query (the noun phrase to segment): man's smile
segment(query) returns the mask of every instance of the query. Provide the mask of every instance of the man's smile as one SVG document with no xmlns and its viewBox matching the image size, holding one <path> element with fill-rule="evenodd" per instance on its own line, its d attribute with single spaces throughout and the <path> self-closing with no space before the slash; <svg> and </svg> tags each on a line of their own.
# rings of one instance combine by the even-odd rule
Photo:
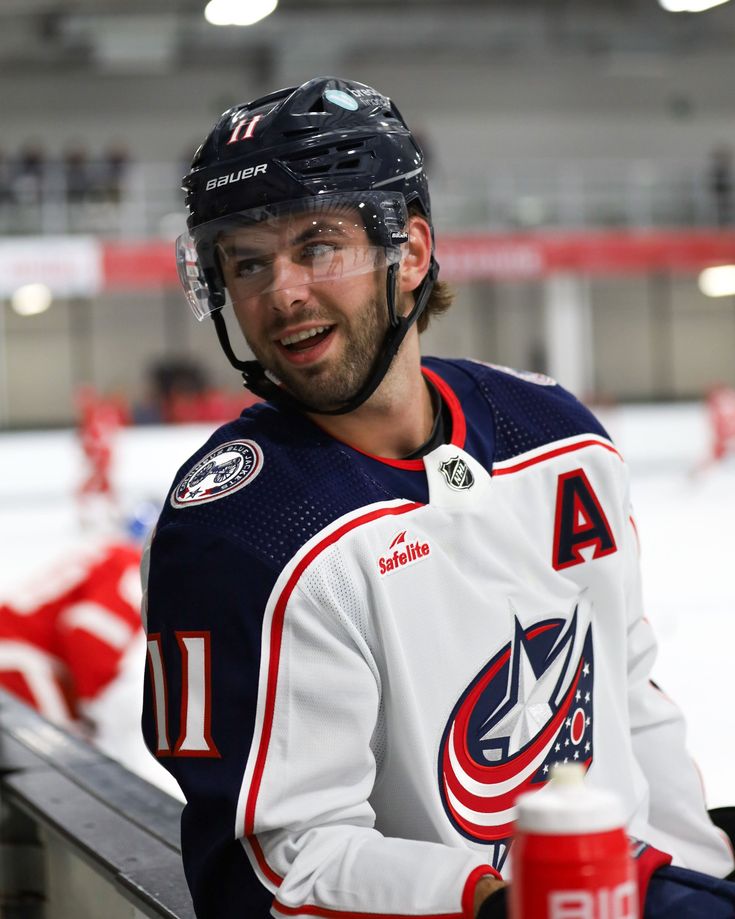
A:
<svg viewBox="0 0 735 919">
<path fill-rule="evenodd" d="M 334 329 L 337 327 L 333 324 L 322 324 L 311 328 L 294 331 L 282 336 L 276 340 L 277 351 L 292 364 L 297 364 L 301 365 L 314 362 L 322 357 L 332 342 Z"/>
</svg>

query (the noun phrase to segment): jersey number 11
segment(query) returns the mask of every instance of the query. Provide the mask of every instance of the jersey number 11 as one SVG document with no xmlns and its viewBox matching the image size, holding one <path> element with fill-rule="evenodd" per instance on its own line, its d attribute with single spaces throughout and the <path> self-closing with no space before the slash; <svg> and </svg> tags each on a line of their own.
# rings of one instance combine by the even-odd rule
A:
<svg viewBox="0 0 735 919">
<path fill-rule="evenodd" d="M 181 707 L 179 736 L 172 750 L 170 742 L 168 724 L 168 690 L 162 643 L 160 634 L 149 634 L 147 644 L 147 657 L 153 695 L 153 708 L 156 731 L 156 756 L 179 756 L 220 757 L 219 753 L 211 735 L 211 670 L 210 633 L 206 631 L 190 632 L 176 630 L 175 634 L 181 655 Z"/>
</svg>

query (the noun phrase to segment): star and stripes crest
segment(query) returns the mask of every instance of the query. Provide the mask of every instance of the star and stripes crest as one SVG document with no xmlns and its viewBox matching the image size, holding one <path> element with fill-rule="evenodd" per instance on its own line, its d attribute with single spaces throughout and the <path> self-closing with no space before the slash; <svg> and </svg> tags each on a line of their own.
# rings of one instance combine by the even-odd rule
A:
<svg viewBox="0 0 735 919">
<path fill-rule="evenodd" d="M 492 866 L 501 871 L 511 843 L 515 799 L 522 793 L 544 786 L 553 765 L 560 762 L 580 762 L 588 769 L 593 757 L 593 693 L 594 671 L 592 632 L 588 607 L 582 601 L 576 603 L 569 618 L 548 618 L 524 627 L 513 612 L 513 638 L 488 661 L 461 695 L 444 730 L 439 753 L 440 794 L 447 816 L 458 832 L 474 842 L 488 846 Z"/>
</svg>

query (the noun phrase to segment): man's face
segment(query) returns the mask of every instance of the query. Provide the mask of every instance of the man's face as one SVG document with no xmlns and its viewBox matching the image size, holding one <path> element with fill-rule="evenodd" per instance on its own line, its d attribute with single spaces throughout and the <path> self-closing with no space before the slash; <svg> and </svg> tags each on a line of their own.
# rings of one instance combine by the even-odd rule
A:
<svg viewBox="0 0 735 919">
<path fill-rule="evenodd" d="M 336 407 L 352 397 L 365 382 L 385 334 L 388 322 L 385 294 L 385 249 L 372 245 L 355 210 L 284 217 L 230 232 L 219 240 L 218 247 L 225 280 L 240 327 L 255 357 L 284 384 L 293 395 L 320 411 Z"/>
</svg>

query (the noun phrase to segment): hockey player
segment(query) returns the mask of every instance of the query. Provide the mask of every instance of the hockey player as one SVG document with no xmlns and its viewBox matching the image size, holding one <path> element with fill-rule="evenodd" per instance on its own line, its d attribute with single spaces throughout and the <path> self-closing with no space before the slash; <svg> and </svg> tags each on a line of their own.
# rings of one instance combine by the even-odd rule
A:
<svg viewBox="0 0 735 919">
<path fill-rule="evenodd" d="M 109 492 L 92 492 L 81 495 L 85 500 L 80 510 L 80 529 L 70 528 L 58 545 L 35 548 L 33 567 L 22 575 L 9 560 L 3 575 L 3 588 L 0 597 L 0 687 L 37 710 L 44 718 L 83 739 L 130 770 L 179 798 L 182 793 L 170 775 L 151 759 L 140 732 L 140 711 L 142 703 L 141 678 L 145 662 L 145 638 L 140 619 L 141 589 L 139 574 L 142 544 L 157 515 L 157 505 L 139 501 L 124 518 L 124 527 L 111 518 L 112 505 L 91 504 L 85 499 L 105 497 Z"/>
<path fill-rule="evenodd" d="M 139 546 L 126 540 L 116 539 L 103 541 L 78 540 L 28 583 L 8 592 L 0 602 L 0 686 L 38 710 L 45 718 L 89 740 L 102 750 L 152 780 L 159 770 L 151 770 L 134 713 L 140 702 L 140 670 L 144 641 L 140 624 Z"/>
<path fill-rule="evenodd" d="M 731 915 L 731 885 L 718 881 L 734 867 L 727 843 L 708 819 L 697 773 L 686 754 L 678 709 L 648 680 L 655 644 L 641 607 L 636 542 L 623 460 L 594 416 L 549 378 L 465 360 L 421 359 L 418 335 L 451 299 L 437 277 L 428 189 L 420 151 L 394 103 L 369 86 L 333 78 L 319 78 L 226 111 L 198 151 L 185 181 L 190 231 L 178 241 L 179 274 L 196 316 L 212 318 L 224 352 L 252 390 L 266 400 L 223 427 L 182 467 L 173 485 L 146 559 L 148 658 L 144 727 L 149 748 L 176 777 L 188 802 L 181 823 L 186 875 L 199 919 L 281 916 L 470 918 L 503 915 L 514 800 L 521 791 L 542 788 L 554 762 L 579 761 L 588 769 L 588 781 L 622 797 L 636 845 L 642 896 L 651 871 L 657 870 L 650 916 L 670 916 L 666 862 L 711 891 L 683 891 L 709 917 Z M 241 332 L 257 360 L 238 357 Z"/>
</svg>

